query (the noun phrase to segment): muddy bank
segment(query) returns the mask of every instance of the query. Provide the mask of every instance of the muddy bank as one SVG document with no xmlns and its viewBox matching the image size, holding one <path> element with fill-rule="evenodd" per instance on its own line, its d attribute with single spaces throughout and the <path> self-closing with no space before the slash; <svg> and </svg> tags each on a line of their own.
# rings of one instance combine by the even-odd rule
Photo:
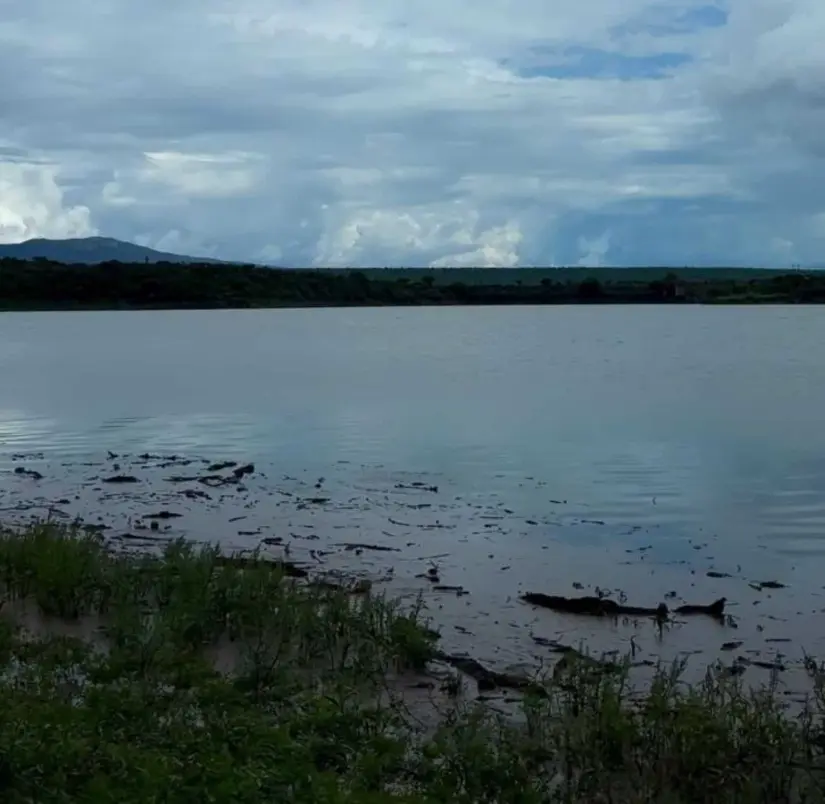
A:
<svg viewBox="0 0 825 804">
<path fill-rule="evenodd" d="M 13 456 L 0 474 L 0 520 L 5 522 L 49 518 L 66 523 L 78 519 L 120 550 L 152 550 L 177 537 L 222 544 L 227 550 L 258 551 L 305 579 L 400 597 L 412 604 L 419 596 L 433 624 L 441 632 L 445 656 L 470 657 L 489 672 L 519 679 L 560 659 L 559 644 L 609 660 L 632 653 L 641 678 L 655 661 L 689 657 L 689 668 L 698 678 L 711 661 L 745 669 L 746 678 L 760 684 L 779 666 L 782 687 L 790 697 L 806 691 L 805 655 L 825 656 L 825 636 L 817 626 L 825 605 L 821 591 L 793 583 L 793 578 L 770 578 L 758 564 L 719 571 L 712 536 L 689 537 L 677 559 L 662 549 L 656 527 L 615 524 L 579 503 L 558 498 L 542 479 L 524 478 L 539 491 L 542 502 L 527 508 L 511 499 L 460 493 L 448 477 L 345 464 L 332 465 L 323 475 L 285 474 L 270 466 L 209 456 L 111 453 L 77 463 L 51 461 L 38 454 Z M 584 606 L 609 616 L 588 616 L 556 606 L 538 608 L 530 594 L 566 601 L 587 600 Z M 724 597 L 724 616 L 695 616 L 690 607 L 706 608 Z M 669 611 L 666 620 L 656 615 L 663 605 Z"/>
</svg>

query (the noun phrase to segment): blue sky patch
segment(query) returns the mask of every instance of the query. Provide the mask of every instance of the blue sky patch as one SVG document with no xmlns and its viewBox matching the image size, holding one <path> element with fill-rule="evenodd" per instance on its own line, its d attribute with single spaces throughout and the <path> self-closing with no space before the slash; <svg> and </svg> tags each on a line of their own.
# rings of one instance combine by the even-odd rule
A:
<svg viewBox="0 0 825 804">
<path fill-rule="evenodd" d="M 714 28 L 726 26 L 728 19 L 728 12 L 724 9 L 717 6 L 708 5 L 684 11 L 677 19 L 677 25 L 682 26 L 682 30 L 689 31 L 707 28 Z"/>
<path fill-rule="evenodd" d="M 679 11 L 664 8 L 650 11 L 611 29 L 611 35 L 616 38 L 641 34 L 656 36 L 681 35 L 701 32 L 703 30 L 726 26 L 728 19 L 728 12 L 719 5 L 708 4 Z"/>
<path fill-rule="evenodd" d="M 577 46 L 564 49 L 559 55 L 542 58 L 541 50 L 536 50 L 529 64 L 517 64 L 505 59 L 504 64 L 518 75 L 525 78 L 543 77 L 564 79 L 575 78 L 617 78 L 623 80 L 635 80 L 667 77 L 675 69 L 691 61 L 691 56 L 685 53 L 667 52 L 645 56 L 629 56 L 617 52 Z"/>
</svg>

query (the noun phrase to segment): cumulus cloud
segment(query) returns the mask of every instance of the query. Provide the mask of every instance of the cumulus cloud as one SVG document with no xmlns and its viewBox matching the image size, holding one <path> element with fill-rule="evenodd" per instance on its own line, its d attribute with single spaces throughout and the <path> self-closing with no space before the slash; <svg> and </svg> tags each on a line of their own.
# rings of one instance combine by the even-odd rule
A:
<svg viewBox="0 0 825 804">
<path fill-rule="evenodd" d="M 357 212 L 347 209 L 328 210 L 331 219 L 326 229 L 327 233 L 320 242 L 315 265 L 352 266 L 428 265 L 432 267 L 461 266 L 515 267 L 519 262 L 518 247 L 522 239 L 522 232 L 516 222 L 485 226 L 477 211 L 454 204 L 430 204 L 423 208 L 377 210 L 368 206 Z M 417 255 L 416 263 L 404 262 L 405 255 Z"/>
<path fill-rule="evenodd" d="M 52 165 L 45 165 L 5 162 L 0 158 L 0 243 L 13 243 L 34 238 L 61 238 L 90 236 L 98 233 L 91 223 L 90 208 L 81 205 L 71 206 L 65 203 L 64 194 L 58 182 L 58 169 Z"/>
<path fill-rule="evenodd" d="M 506 0 L 422 0 L 418 4 L 283 0 L 274 6 L 261 0 L 181 0 L 176 2 L 6 0 L 0 30 L 0 73 L 16 77 L 0 86 L 0 237 L 71 236 L 97 231 L 175 250 L 292 265 L 458 265 L 507 266 L 566 263 L 591 265 L 822 262 L 825 169 L 825 56 L 817 33 L 825 29 L 825 5 L 816 0 Z"/>
</svg>

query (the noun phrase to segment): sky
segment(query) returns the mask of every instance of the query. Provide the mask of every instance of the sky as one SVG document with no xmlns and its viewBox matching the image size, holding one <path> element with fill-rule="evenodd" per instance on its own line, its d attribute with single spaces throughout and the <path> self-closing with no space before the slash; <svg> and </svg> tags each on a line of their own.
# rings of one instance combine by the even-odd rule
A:
<svg viewBox="0 0 825 804">
<path fill-rule="evenodd" d="M 821 0 L 293 0 L 0 0 L 0 242 L 104 234 L 171 252 L 293 266 L 761 265 L 825 264 L 825 2 Z"/>
</svg>

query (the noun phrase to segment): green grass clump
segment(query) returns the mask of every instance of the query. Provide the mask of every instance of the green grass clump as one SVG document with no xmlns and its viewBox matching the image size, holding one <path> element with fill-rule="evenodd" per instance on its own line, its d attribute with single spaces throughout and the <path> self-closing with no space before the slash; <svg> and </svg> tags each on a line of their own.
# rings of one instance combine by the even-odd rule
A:
<svg viewBox="0 0 825 804">
<path fill-rule="evenodd" d="M 568 670 L 533 687 L 514 719 L 462 698 L 457 684 L 450 688 L 438 725 L 426 733 L 414 728 L 416 711 L 392 679 L 424 671 L 435 655 L 435 637 L 424 625 L 419 614 L 375 595 L 353 595 L 296 581 L 259 557 L 229 560 L 216 549 L 174 542 L 160 555 L 112 553 L 95 536 L 47 524 L 16 531 L 0 531 L 0 591 L 5 616 L 0 620 L 0 802 L 170 802 L 474 803 L 479 802 L 825 802 L 821 689 L 802 719 L 787 717 L 772 690 L 745 692 L 739 680 L 714 672 L 696 689 L 680 685 L 677 672 L 661 670 L 643 699 L 632 697 L 625 673 L 598 674 L 573 662 Z"/>
</svg>

